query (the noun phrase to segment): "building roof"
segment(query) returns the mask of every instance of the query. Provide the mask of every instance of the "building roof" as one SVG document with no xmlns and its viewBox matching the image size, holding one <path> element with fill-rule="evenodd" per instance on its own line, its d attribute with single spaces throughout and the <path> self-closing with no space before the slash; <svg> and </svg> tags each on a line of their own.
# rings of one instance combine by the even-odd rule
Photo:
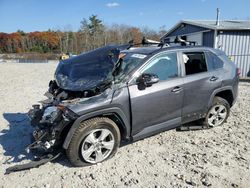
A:
<svg viewBox="0 0 250 188">
<path fill-rule="evenodd" d="M 219 21 L 219 25 L 216 25 L 216 20 L 182 20 L 169 30 L 162 38 L 163 38 L 166 36 L 167 36 L 178 28 L 183 24 L 187 24 L 205 28 L 215 30 L 250 30 L 250 20 L 221 20 Z"/>
<path fill-rule="evenodd" d="M 216 25 L 216 20 L 185 20 L 181 22 L 184 23 L 194 25 L 201 27 L 210 28 L 208 29 L 226 30 L 250 30 L 250 20 L 223 20 L 219 21 L 219 25 Z"/>
</svg>

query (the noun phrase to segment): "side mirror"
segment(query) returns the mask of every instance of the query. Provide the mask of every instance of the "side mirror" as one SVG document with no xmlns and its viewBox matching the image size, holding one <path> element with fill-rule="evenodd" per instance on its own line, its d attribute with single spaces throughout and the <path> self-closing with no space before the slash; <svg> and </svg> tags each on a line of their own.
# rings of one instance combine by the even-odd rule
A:
<svg viewBox="0 0 250 188">
<path fill-rule="evenodd" d="M 146 89 L 144 88 L 149 87 L 153 85 L 154 84 L 159 82 L 159 78 L 156 74 L 144 73 L 142 75 L 138 77 L 136 81 L 138 85 L 138 88 L 141 90 Z"/>
</svg>

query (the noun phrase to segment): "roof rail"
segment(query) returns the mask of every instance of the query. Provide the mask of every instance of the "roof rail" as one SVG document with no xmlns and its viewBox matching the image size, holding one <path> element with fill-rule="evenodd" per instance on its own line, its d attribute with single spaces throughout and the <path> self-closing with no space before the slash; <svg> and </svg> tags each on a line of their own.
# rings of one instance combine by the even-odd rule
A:
<svg viewBox="0 0 250 188">
<path fill-rule="evenodd" d="M 134 46 L 143 45 L 143 46 L 148 45 L 155 45 L 159 46 L 161 43 L 161 42 L 153 40 L 147 39 L 144 37 L 143 36 L 141 43 L 135 43 L 135 45 L 133 40 L 129 41 L 130 46 L 126 49 L 129 49 Z"/>
<path fill-rule="evenodd" d="M 189 41 L 185 40 L 178 36 L 177 35 L 174 41 L 174 43 L 180 43 L 182 47 L 183 46 L 187 46 L 189 45 L 192 46 L 190 45 L 196 46 L 197 42 L 195 41 Z"/>
<path fill-rule="evenodd" d="M 182 46 L 196 46 L 197 44 L 197 42 L 195 41 L 187 41 L 178 36 L 176 36 L 175 40 L 173 42 L 169 42 L 161 41 L 161 42 L 153 40 L 148 39 L 147 40 L 144 36 L 141 43 L 135 43 L 135 45 L 133 40 L 129 41 L 129 47 L 126 49 L 129 49 L 134 46 L 143 45 L 143 46 L 148 45 L 146 46 L 151 45 L 157 45 L 159 47 L 163 48 L 165 46 L 169 47 L 171 43 L 172 44 L 178 44 L 178 43 Z"/>
<path fill-rule="evenodd" d="M 175 40 L 171 42 L 172 41 L 166 42 L 167 41 L 162 41 L 160 45 L 159 46 L 163 47 L 164 45 L 169 46 L 171 45 L 169 44 L 180 44 L 182 46 L 196 46 L 197 44 L 197 42 L 195 41 L 188 41 L 183 39 L 179 36 L 176 36 Z"/>
</svg>

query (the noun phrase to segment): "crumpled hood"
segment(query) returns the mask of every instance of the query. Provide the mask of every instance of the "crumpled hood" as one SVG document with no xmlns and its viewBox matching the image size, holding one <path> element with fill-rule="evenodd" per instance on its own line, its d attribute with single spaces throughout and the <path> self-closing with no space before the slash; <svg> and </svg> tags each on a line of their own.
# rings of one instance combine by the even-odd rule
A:
<svg viewBox="0 0 250 188">
<path fill-rule="evenodd" d="M 68 59 L 66 60 L 60 61 L 55 73 L 55 79 L 59 87 L 65 90 L 76 91 L 92 90 L 101 84 L 105 82 L 112 81 L 112 71 L 116 62 L 118 61 L 120 50 L 127 49 L 128 45 L 117 46 L 115 45 L 109 45 L 111 46 L 106 46 Z"/>
</svg>

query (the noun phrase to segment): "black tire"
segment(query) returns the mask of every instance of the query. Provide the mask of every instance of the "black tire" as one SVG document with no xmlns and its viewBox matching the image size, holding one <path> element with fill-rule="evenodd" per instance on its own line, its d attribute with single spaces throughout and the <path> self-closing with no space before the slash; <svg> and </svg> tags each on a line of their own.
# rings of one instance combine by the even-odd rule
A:
<svg viewBox="0 0 250 188">
<path fill-rule="evenodd" d="M 108 130 L 113 134 L 114 142 L 114 146 L 111 152 L 108 156 L 108 157 L 101 161 L 99 162 L 102 162 L 112 157 L 117 152 L 118 146 L 119 148 L 121 138 L 119 129 L 115 123 L 111 119 L 103 117 L 98 117 L 96 118 L 90 119 L 85 121 L 81 123 L 74 133 L 69 145 L 67 149 L 66 150 L 66 154 L 68 158 L 72 165 L 80 167 L 83 166 L 87 166 L 96 163 L 92 163 L 85 161 L 81 153 L 81 151 L 82 145 L 85 139 L 92 132 L 99 129 L 103 129 Z"/>
<path fill-rule="evenodd" d="M 204 126 L 208 128 L 212 128 L 215 127 L 220 126 L 227 121 L 227 119 L 230 113 L 230 106 L 228 102 L 226 102 L 228 101 L 220 97 L 215 96 L 217 97 L 214 97 L 211 107 L 209 109 L 203 122 Z M 211 116 L 210 111 L 215 107 L 219 105 L 221 105 L 225 107 L 225 110 L 226 114 L 225 118 L 223 118 L 224 120 L 217 125 L 215 126 L 211 126 L 209 123 L 209 119 Z"/>
</svg>

